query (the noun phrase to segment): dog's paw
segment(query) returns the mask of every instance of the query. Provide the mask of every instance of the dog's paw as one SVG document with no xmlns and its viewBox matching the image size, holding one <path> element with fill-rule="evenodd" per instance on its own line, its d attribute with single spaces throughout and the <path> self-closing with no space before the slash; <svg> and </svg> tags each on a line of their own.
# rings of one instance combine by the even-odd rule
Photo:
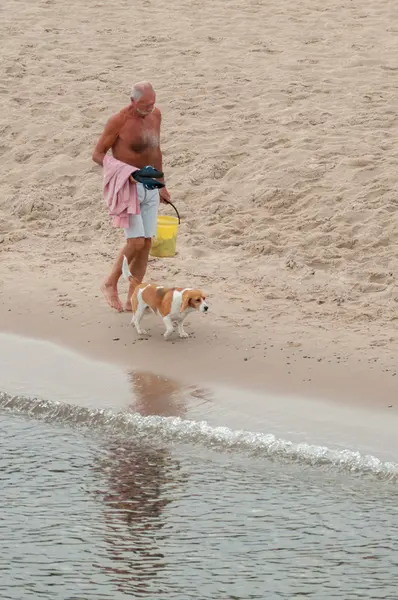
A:
<svg viewBox="0 0 398 600">
<path fill-rule="evenodd" d="M 165 340 L 169 339 L 171 336 L 173 332 L 171 331 L 172 332 L 168 332 L 166 331 L 163 335 Z"/>
<path fill-rule="evenodd" d="M 137 332 L 139 336 L 147 336 L 148 334 L 149 333 L 145 330 L 142 329 Z"/>
<path fill-rule="evenodd" d="M 181 339 L 185 339 L 189 338 L 189 334 L 185 332 L 183 332 L 179 334 L 179 336 Z"/>
</svg>

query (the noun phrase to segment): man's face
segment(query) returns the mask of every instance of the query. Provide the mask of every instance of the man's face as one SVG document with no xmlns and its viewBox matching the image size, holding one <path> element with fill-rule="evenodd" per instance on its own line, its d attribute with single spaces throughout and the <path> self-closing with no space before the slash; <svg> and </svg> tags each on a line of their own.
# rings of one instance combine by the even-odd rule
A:
<svg viewBox="0 0 398 600">
<path fill-rule="evenodd" d="M 147 92 L 137 101 L 132 100 L 132 102 L 138 115 L 143 118 L 149 115 L 153 112 L 155 105 L 156 97 L 155 93 Z"/>
</svg>

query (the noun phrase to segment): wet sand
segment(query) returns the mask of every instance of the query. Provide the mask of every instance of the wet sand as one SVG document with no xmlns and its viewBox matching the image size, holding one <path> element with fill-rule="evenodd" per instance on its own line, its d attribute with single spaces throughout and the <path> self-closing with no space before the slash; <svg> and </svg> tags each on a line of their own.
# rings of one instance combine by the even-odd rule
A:
<svg viewBox="0 0 398 600">
<path fill-rule="evenodd" d="M 174 377 L 165 377 L 130 364 L 129 370 L 113 364 L 93 360 L 52 343 L 8 334 L 0 334 L 0 390 L 15 395 L 34 397 L 96 409 L 108 409 L 114 412 L 137 412 L 145 416 L 154 415 L 180 418 L 193 421 L 205 421 L 211 426 L 265 433 L 296 443 L 309 443 L 341 450 L 355 450 L 394 462 L 398 460 L 398 416 L 397 412 L 386 412 L 377 407 L 361 407 L 301 396 L 297 394 L 285 394 L 266 391 L 261 392 L 230 385 L 188 382 Z"/>
<path fill-rule="evenodd" d="M 220 310 L 228 311 L 228 305 L 222 306 L 222 299 L 216 298 L 211 304 L 211 312 L 207 315 L 194 314 L 189 318 L 186 329 L 191 335 L 191 339 L 165 342 L 162 337 L 163 323 L 152 315 L 146 317 L 146 327 L 152 335 L 147 339 L 139 340 L 134 329 L 129 326 L 131 315 L 127 313 L 118 314 L 107 307 L 93 280 L 93 296 L 85 295 L 76 306 L 67 300 L 70 296 L 61 294 L 61 301 L 55 301 L 52 280 L 45 276 L 38 282 L 35 276 L 27 272 L 22 273 L 14 288 L 3 294 L 0 309 L 1 331 L 52 341 L 91 357 L 127 368 L 140 369 L 188 383 L 221 384 L 266 392 L 277 392 L 342 403 L 346 405 L 374 407 L 389 414 L 398 412 L 398 382 L 395 356 L 389 349 L 371 346 L 359 347 L 360 340 L 351 337 L 351 346 L 344 345 L 344 340 L 339 335 L 340 345 L 321 329 L 310 333 L 307 341 L 297 342 L 294 337 L 260 322 L 257 329 L 240 328 L 239 323 L 222 325 L 219 321 Z"/>
</svg>

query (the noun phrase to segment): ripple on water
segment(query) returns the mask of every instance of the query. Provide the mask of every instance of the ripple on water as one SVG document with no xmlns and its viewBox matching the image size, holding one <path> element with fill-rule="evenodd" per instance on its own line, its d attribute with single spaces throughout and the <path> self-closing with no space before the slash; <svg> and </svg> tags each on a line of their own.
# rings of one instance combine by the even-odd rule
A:
<svg viewBox="0 0 398 600">
<path fill-rule="evenodd" d="M 313 470 L 307 467 L 234 454 L 221 454 L 189 445 L 152 443 L 149 438 L 86 431 L 33 420 L 3 412 L 1 416 L 0 483 L 2 494 L 2 513 L 0 519 L 0 597 L 14 600 L 23 598 L 111 600 L 133 597 L 168 599 L 291 598 L 395 598 L 398 587 L 398 498 L 395 484 L 347 475 L 341 472 Z"/>
<path fill-rule="evenodd" d="M 0 409 L 18 413 L 48 422 L 67 424 L 82 428 L 99 429 L 103 431 L 128 435 L 133 435 L 136 440 L 146 440 L 148 436 L 162 442 L 188 442 L 220 450 L 246 451 L 255 456 L 266 456 L 320 467 L 324 466 L 372 475 L 398 482 L 398 463 L 384 462 L 373 456 L 349 450 L 334 450 L 327 447 L 301 443 L 295 443 L 279 438 L 272 434 L 231 429 L 227 427 L 213 427 L 207 423 L 182 419 L 178 417 L 146 416 L 136 413 L 117 412 L 101 409 L 92 409 L 62 402 L 53 402 L 48 400 L 10 395 L 0 392 Z"/>
</svg>

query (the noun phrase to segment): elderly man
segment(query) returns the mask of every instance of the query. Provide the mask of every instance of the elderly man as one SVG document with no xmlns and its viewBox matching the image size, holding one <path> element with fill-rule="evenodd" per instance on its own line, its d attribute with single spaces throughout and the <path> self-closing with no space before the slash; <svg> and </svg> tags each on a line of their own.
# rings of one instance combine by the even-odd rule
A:
<svg viewBox="0 0 398 600">
<path fill-rule="evenodd" d="M 155 105 L 156 96 L 152 85 L 146 81 L 134 84 L 131 93 L 131 103 L 109 119 L 92 155 L 93 161 L 102 166 L 106 154 L 110 148 L 114 158 L 139 169 L 149 165 L 162 172 L 162 156 L 160 145 L 161 112 Z M 137 186 L 138 200 L 140 204 L 140 214 L 129 214 L 129 226 L 125 231 L 126 242 L 119 255 L 110 274 L 102 284 L 101 289 L 109 305 L 118 311 L 122 311 L 123 307 L 119 298 L 117 286 L 122 272 L 123 255 L 126 255 L 136 283 L 130 285 L 125 310 L 131 310 L 130 298 L 137 282 L 141 282 L 145 275 L 152 238 L 156 232 L 159 201 L 167 202 L 170 198 L 167 188 L 144 190 L 142 185 Z"/>
</svg>

